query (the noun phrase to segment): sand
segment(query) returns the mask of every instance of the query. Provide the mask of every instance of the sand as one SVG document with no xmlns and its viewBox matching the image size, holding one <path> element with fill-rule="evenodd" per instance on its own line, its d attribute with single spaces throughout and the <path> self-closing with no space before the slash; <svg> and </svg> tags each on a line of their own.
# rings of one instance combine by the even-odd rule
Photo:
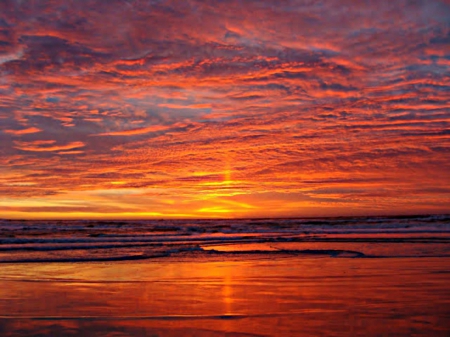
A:
<svg viewBox="0 0 450 337">
<path fill-rule="evenodd" d="M 188 258 L 99 263 L 25 263 L 1 264 L 0 269 L 0 336 L 7 336 L 412 336 L 448 336 L 450 332 L 450 257 L 396 258 L 365 258 L 318 256 L 291 256 L 287 254 L 278 256 L 253 255 L 224 260 L 212 257 L 201 260 Z"/>
</svg>

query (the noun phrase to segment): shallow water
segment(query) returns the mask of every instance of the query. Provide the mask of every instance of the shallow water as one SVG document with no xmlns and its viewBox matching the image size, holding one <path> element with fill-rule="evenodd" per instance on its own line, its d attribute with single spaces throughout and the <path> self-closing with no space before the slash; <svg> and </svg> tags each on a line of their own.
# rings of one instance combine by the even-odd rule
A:
<svg viewBox="0 0 450 337">
<path fill-rule="evenodd" d="M 401 336 L 419 335 L 428 336 L 447 336 L 450 331 L 450 305 L 449 272 L 450 258 L 403 258 L 379 259 L 281 257 L 268 259 L 262 255 L 249 260 L 233 261 L 173 261 L 55 264 L 10 264 L 2 266 L 0 285 L 0 332 L 2 336 L 214 336 L 378 336 L 382 335 Z"/>
<path fill-rule="evenodd" d="M 136 260 L 178 256 L 186 254 L 195 255 L 199 258 L 212 255 L 221 255 L 225 258 L 232 253 L 259 254 L 262 250 L 267 254 L 296 254 L 365 257 L 438 257 L 450 256 L 450 216 L 444 215 L 432 216 L 331 218 L 303 219 L 226 220 L 106 221 L 0 221 L 0 262 L 64 262 Z"/>
<path fill-rule="evenodd" d="M 450 271 L 449 218 L 444 216 L 405 218 L 361 218 L 274 220 L 241 220 L 185 222 L 181 221 L 127 222 L 3 222 L 0 227 L 0 336 L 412 336 L 448 336 L 450 332 Z"/>
</svg>

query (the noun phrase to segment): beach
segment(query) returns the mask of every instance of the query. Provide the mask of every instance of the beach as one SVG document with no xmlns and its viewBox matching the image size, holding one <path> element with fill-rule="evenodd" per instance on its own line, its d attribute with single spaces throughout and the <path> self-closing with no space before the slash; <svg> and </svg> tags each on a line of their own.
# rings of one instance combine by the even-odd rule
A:
<svg viewBox="0 0 450 337">
<path fill-rule="evenodd" d="M 0 335 L 5 336 L 412 336 L 448 336 L 450 329 L 450 253 L 448 220 L 446 216 L 410 218 L 301 220 L 235 220 L 203 222 L 181 221 L 171 223 L 154 221 L 117 223 L 67 222 L 59 225 L 49 222 L 34 222 L 25 226 L 19 222 L 3 222 L 1 227 L 0 302 Z"/>
<path fill-rule="evenodd" d="M 131 336 L 170 337 L 425 336 L 450 337 L 450 0 L 319 1 L 315 0 L 50 0 L 0 0 L 0 337 L 114 337 Z"/>
<path fill-rule="evenodd" d="M 0 332 L 2 336 L 407 336 L 448 336 L 450 319 L 449 258 L 358 259 L 350 258 L 311 258 L 283 256 L 274 259 L 261 256 L 254 256 L 250 259 L 236 259 L 232 261 L 173 261 L 55 264 L 25 264 L 3 265 L 1 271 Z"/>
</svg>

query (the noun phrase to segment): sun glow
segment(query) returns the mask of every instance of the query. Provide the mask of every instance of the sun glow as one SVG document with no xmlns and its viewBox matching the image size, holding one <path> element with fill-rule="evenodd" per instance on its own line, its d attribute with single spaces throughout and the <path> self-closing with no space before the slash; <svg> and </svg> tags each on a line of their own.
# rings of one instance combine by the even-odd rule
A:
<svg viewBox="0 0 450 337">
<path fill-rule="evenodd" d="M 205 207 L 198 210 L 198 212 L 203 213 L 231 213 L 232 211 L 221 206 L 213 206 L 209 207 Z"/>
</svg>

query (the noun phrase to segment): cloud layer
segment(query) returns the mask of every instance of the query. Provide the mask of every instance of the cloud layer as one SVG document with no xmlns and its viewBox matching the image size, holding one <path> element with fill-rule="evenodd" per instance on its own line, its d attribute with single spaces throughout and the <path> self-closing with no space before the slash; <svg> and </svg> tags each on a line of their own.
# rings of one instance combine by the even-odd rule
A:
<svg viewBox="0 0 450 337">
<path fill-rule="evenodd" d="M 450 4 L 446 1 L 374 1 L 194 0 L 32 1 L 8 0 L 0 2 L 0 212 L 5 217 L 114 217 L 311 216 L 361 214 L 447 212 L 450 201 Z"/>
</svg>

